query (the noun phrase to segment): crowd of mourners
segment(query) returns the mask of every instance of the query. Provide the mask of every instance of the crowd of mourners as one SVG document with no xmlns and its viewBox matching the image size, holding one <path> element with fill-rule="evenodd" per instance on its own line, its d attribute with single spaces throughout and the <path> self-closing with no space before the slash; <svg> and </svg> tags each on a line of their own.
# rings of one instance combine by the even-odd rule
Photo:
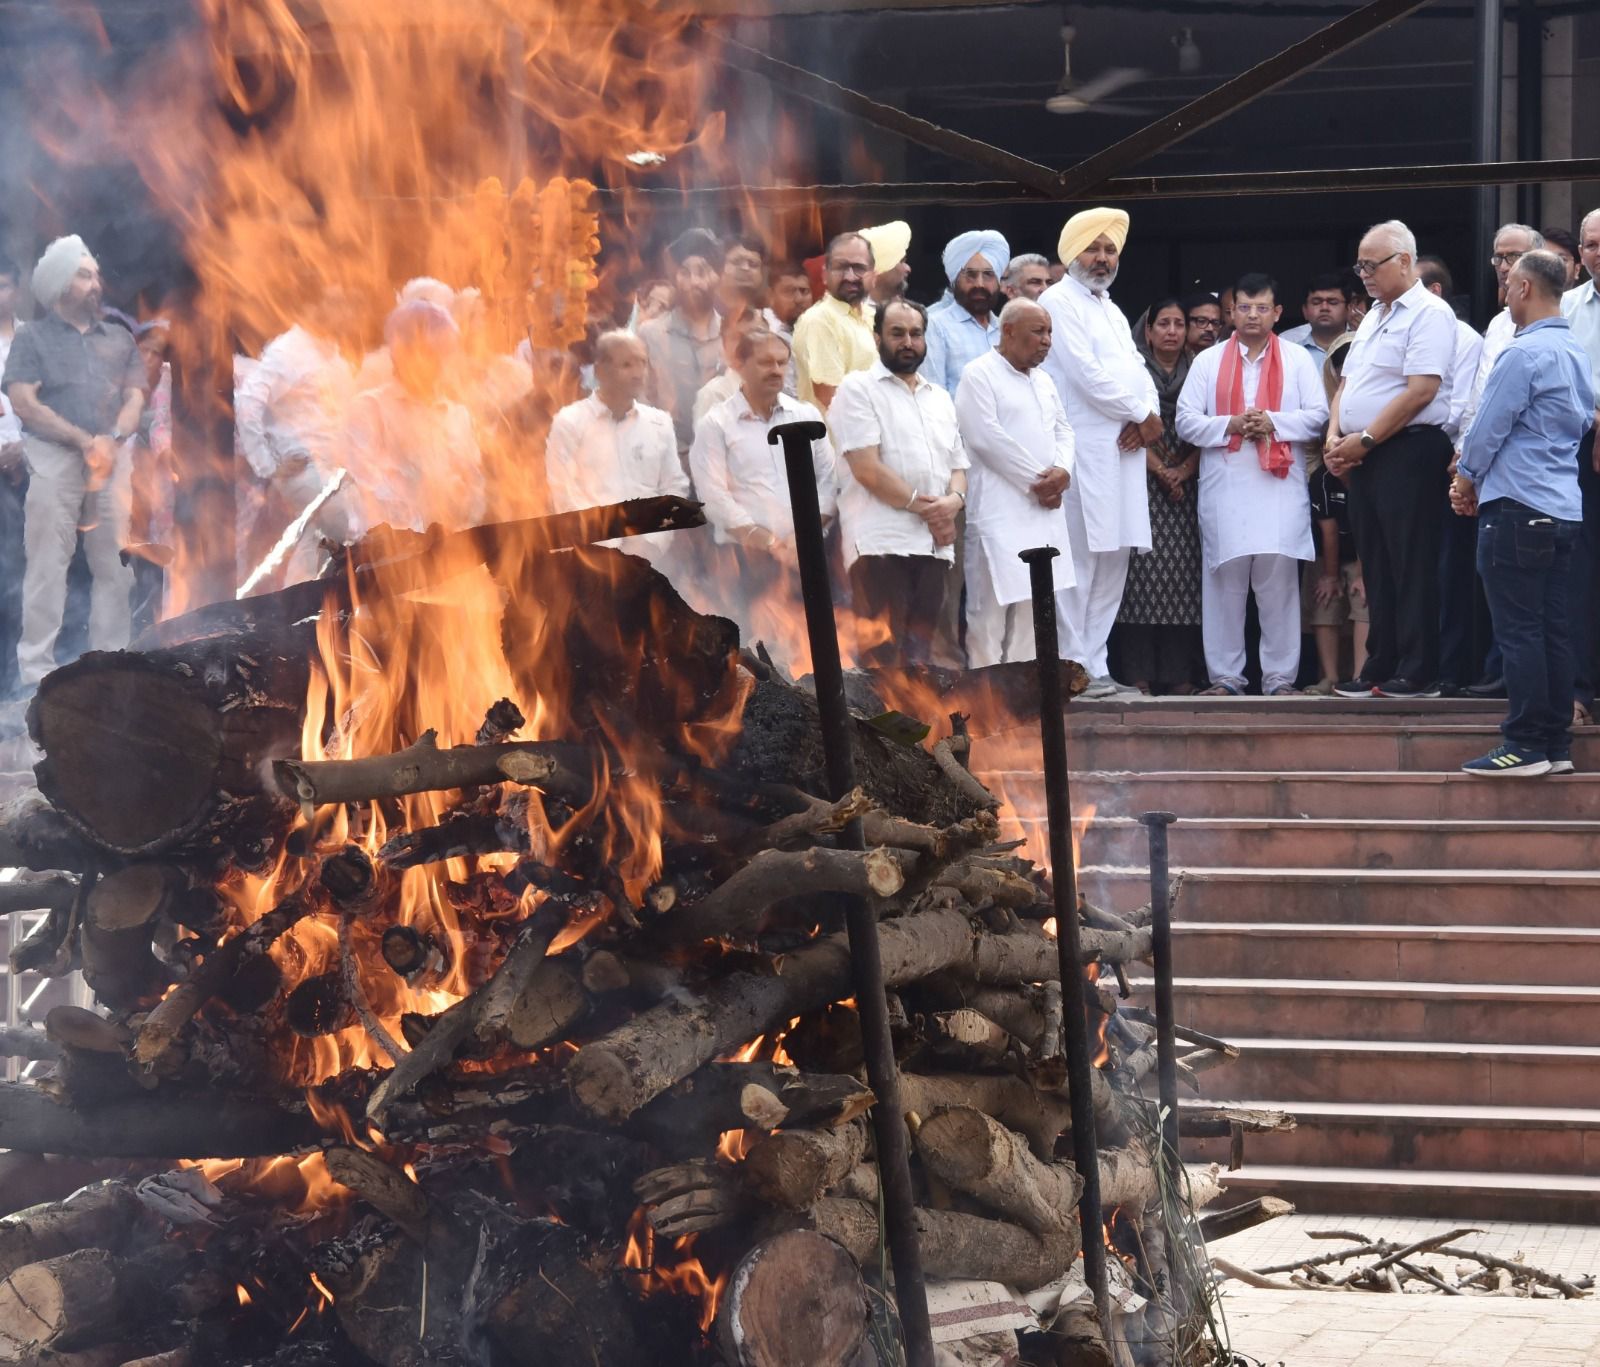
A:
<svg viewBox="0 0 1600 1367">
<path fill-rule="evenodd" d="M 335 291 L 235 372 L 242 578 L 265 550 L 272 583 L 317 573 L 319 554 L 372 528 L 464 527 L 490 517 L 482 447 L 488 428 L 550 389 L 539 378 L 568 367 L 578 397 L 548 417 L 539 502 L 556 512 L 656 494 L 692 495 L 704 504 L 710 536 L 632 539 L 698 605 L 730 615 L 756 640 L 796 612 L 794 530 L 776 425 L 808 420 L 826 424 L 812 451 L 818 496 L 843 572 L 838 592 L 862 663 L 976 667 L 1034 657 L 1027 548 L 1052 545 L 1060 652 L 1087 668 L 1090 698 L 1166 693 L 1508 698 L 1502 745 L 1465 767 L 1495 777 L 1570 771 L 1572 726 L 1591 719 L 1600 646 L 1600 458 L 1594 446 L 1600 363 L 1600 209 L 1571 234 L 1507 223 L 1493 239 L 1501 307 L 1482 336 L 1456 314 L 1450 270 L 1396 220 L 1368 229 L 1353 264 L 1313 277 L 1303 299 L 1287 301 L 1271 276 L 1249 270 L 1217 290 L 1154 299 L 1134 317 L 1112 298 L 1130 228 L 1125 211 L 1093 207 L 1066 222 L 1054 255 L 1016 254 L 998 230 L 963 231 L 943 248 L 940 297 L 925 305 L 912 297 L 906 222 L 841 233 L 813 261 L 775 262 L 761 238 L 682 232 L 612 323 L 593 329 L 579 356 L 493 355 L 476 291 L 422 278 L 402 288 L 376 351 L 351 350 L 348 303 Z M 30 276 L 37 318 L 18 323 L 19 271 L 0 259 L 0 684 L 26 694 L 64 654 L 127 645 L 133 624 L 156 613 L 174 541 L 169 328 L 104 308 L 97 261 L 77 236 L 49 245 Z"/>
</svg>

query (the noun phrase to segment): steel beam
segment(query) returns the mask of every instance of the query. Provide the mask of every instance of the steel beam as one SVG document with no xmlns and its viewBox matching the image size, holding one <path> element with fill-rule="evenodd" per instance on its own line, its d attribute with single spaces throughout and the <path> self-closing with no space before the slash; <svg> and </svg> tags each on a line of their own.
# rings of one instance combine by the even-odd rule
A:
<svg viewBox="0 0 1600 1367">
<path fill-rule="evenodd" d="M 1211 91 L 1083 161 L 1061 175 L 1057 195 L 1074 199 L 1092 191 L 1101 196 L 1100 184 L 1144 160 L 1247 106 L 1257 99 L 1426 5 L 1430 0 L 1374 0 Z"/>
<path fill-rule="evenodd" d="M 1487 161 L 1500 155 L 1503 6 L 1502 0 L 1476 0 L 1475 18 L 1473 154 L 1478 161 Z M 1480 328 L 1486 324 L 1498 300 L 1489 260 L 1496 228 L 1500 219 L 1498 186 L 1486 183 L 1475 188 L 1473 222 L 1473 255 L 1469 280 L 1473 319 Z"/>
</svg>

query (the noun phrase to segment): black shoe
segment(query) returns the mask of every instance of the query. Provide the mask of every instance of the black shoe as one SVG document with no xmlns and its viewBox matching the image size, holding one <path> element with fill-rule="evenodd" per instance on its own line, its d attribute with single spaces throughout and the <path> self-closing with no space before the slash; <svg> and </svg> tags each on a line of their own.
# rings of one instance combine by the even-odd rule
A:
<svg viewBox="0 0 1600 1367">
<path fill-rule="evenodd" d="M 1397 699 L 1432 699 L 1441 696 L 1438 684 L 1419 684 L 1403 678 L 1395 678 L 1379 684 L 1373 690 L 1376 696 Z"/>
<path fill-rule="evenodd" d="M 1469 696 L 1465 687 L 1454 683 L 1442 682 L 1438 686 L 1438 696 L 1446 699 L 1461 698 Z"/>
<path fill-rule="evenodd" d="M 1369 679 L 1357 678 L 1352 680 L 1335 683 L 1332 688 L 1332 692 L 1342 697 L 1353 699 L 1371 697 L 1374 691 L 1374 683 Z"/>
<path fill-rule="evenodd" d="M 1503 699 L 1507 697 L 1507 687 L 1503 676 L 1493 678 L 1485 678 L 1467 686 L 1463 692 L 1468 696 L 1480 699 Z"/>
</svg>

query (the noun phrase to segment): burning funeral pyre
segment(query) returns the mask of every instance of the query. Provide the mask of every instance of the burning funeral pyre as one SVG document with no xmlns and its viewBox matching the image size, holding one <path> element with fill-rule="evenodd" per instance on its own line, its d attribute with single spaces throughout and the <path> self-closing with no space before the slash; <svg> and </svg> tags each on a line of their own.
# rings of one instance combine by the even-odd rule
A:
<svg viewBox="0 0 1600 1367">
<path fill-rule="evenodd" d="M 1100 1055 L 1092 1079 L 1101 1191 L 1119 1294 L 1103 1327 L 1083 1289 L 1057 952 L 1046 876 L 1004 839 L 998 804 L 964 766 L 965 718 L 931 748 L 885 722 L 906 699 L 974 711 L 973 730 L 1007 724 L 1033 666 L 911 679 L 855 676 L 857 792 L 827 801 L 814 697 L 741 645 L 730 622 L 692 612 L 647 562 L 588 540 L 694 523 L 694 505 L 663 501 L 439 535 L 373 540 L 350 549 L 331 578 L 167 622 L 156 649 L 87 656 L 47 677 L 30 711 L 39 786 L 5 813 L 0 860 L 24 866 L 49 920 L 11 955 L 13 966 L 60 976 L 80 967 L 101 1009 L 55 1008 L 24 1048 L 54 1060 L 44 1081 L 0 1090 L 0 1147 L 95 1160 L 105 1180 L 0 1221 L 0 1360 L 30 1363 L 866 1364 L 897 1361 L 863 1059 L 840 899 L 865 897 L 876 911 L 913 1166 L 921 1251 L 953 1362 L 1015 1362 L 1017 1327 L 1036 1362 L 1205 1362 L 1205 1307 L 1188 1210 L 1217 1194 L 1215 1175 L 1161 1162 L 1155 1108 L 1140 1095 L 1156 1057 L 1150 1026 L 1119 1006 L 1114 980 L 1151 953 L 1149 927 L 1085 907 L 1081 937 Z M 842 848 L 833 837 L 859 818 L 867 849 Z"/>
</svg>

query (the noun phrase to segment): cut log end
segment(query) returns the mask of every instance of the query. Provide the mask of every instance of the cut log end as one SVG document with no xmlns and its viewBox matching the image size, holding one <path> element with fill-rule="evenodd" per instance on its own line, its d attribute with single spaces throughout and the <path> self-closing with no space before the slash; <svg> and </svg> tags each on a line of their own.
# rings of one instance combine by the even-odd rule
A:
<svg viewBox="0 0 1600 1367">
<path fill-rule="evenodd" d="M 869 1312 L 866 1293 L 857 1265 L 845 1248 L 822 1234 L 797 1229 L 766 1240 L 746 1255 L 734 1271 L 718 1319 L 719 1341 L 726 1360 L 737 1367 L 813 1367 L 819 1363 L 852 1363 L 864 1344 Z"/>
</svg>

